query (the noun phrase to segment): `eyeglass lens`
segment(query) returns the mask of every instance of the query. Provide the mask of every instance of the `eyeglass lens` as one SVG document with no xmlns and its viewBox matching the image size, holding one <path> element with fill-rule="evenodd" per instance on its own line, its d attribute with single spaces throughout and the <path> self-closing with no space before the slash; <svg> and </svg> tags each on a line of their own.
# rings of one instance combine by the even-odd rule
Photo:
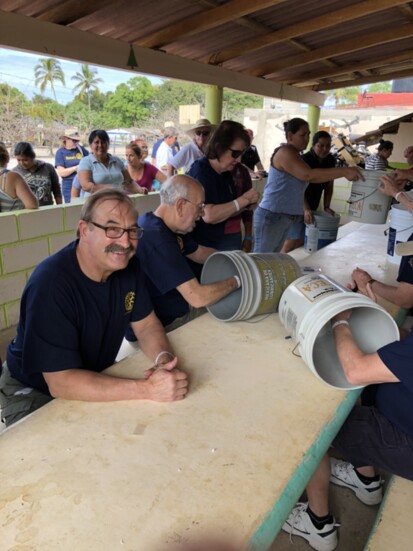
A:
<svg viewBox="0 0 413 551">
<path fill-rule="evenodd" d="M 201 136 L 206 137 L 210 135 L 210 131 L 197 131 L 195 132 L 197 136 Z"/>
</svg>

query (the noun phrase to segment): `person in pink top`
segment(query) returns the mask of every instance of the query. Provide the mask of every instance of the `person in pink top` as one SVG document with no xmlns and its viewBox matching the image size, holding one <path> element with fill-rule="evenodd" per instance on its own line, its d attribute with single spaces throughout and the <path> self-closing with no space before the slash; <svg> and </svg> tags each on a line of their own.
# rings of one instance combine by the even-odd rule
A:
<svg viewBox="0 0 413 551">
<path fill-rule="evenodd" d="M 142 193 L 147 193 L 152 190 L 154 180 L 158 180 L 162 184 L 166 179 L 166 175 L 161 172 L 153 165 L 144 162 L 141 148 L 133 142 L 131 142 L 126 147 L 126 152 L 125 152 L 128 165 L 126 166 L 131 177 L 142 189 Z"/>
</svg>

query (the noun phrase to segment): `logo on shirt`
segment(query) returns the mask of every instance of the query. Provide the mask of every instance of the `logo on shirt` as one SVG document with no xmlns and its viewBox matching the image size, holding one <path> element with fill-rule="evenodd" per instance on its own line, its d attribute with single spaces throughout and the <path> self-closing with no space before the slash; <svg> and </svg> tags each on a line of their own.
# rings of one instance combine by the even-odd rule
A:
<svg viewBox="0 0 413 551">
<path fill-rule="evenodd" d="M 130 313 L 132 310 L 134 305 L 135 299 L 135 292 L 131 291 L 127 293 L 127 294 L 125 297 L 125 309 L 127 313 Z"/>
</svg>

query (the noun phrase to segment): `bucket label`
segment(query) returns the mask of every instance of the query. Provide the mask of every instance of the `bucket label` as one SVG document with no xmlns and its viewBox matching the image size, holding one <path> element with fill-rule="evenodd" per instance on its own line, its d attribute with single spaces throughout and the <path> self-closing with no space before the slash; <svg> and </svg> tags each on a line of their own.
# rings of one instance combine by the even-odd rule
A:
<svg viewBox="0 0 413 551">
<path fill-rule="evenodd" d="M 330 293 L 335 293 L 340 292 L 337 288 L 328 281 L 322 278 L 316 278 L 310 277 L 296 284 L 295 285 L 297 290 L 303 294 L 305 298 L 311 302 L 313 302 L 320 298 L 320 297 Z"/>
<path fill-rule="evenodd" d="M 364 204 L 363 200 L 364 200 L 365 193 L 360 191 L 352 190 L 350 196 L 349 215 L 355 218 L 361 218 Z"/>
<path fill-rule="evenodd" d="M 396 244 L 397 230 L 391 227 L 389 229 L 389 233 L 387 249 L 387 254 L 390 256 L 394 256 L 395 246 Z"/>
</svg>

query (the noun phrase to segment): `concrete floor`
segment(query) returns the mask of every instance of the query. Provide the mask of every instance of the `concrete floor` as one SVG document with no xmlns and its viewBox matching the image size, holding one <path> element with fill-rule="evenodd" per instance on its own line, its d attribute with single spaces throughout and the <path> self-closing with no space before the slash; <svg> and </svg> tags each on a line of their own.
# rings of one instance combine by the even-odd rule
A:
<svg viewBox="0 0 413 551">
<path fill-rule="evenodd" d="M 341 525 L 338 529 L 339 533 L 339 543 L 336 551 L 363 551 L 379 510 L 379 505 L 370 507 L 360 502 L 350 490 L 332 485 L 330 485 L 330 495 L 331 511 L 334 515 L 337 522 Z M 312 549 L 305 540 L 294 535 L 290 541 L 290 535 L 281 531 L 268 551 L 308 551 Z"/>
</svg>

